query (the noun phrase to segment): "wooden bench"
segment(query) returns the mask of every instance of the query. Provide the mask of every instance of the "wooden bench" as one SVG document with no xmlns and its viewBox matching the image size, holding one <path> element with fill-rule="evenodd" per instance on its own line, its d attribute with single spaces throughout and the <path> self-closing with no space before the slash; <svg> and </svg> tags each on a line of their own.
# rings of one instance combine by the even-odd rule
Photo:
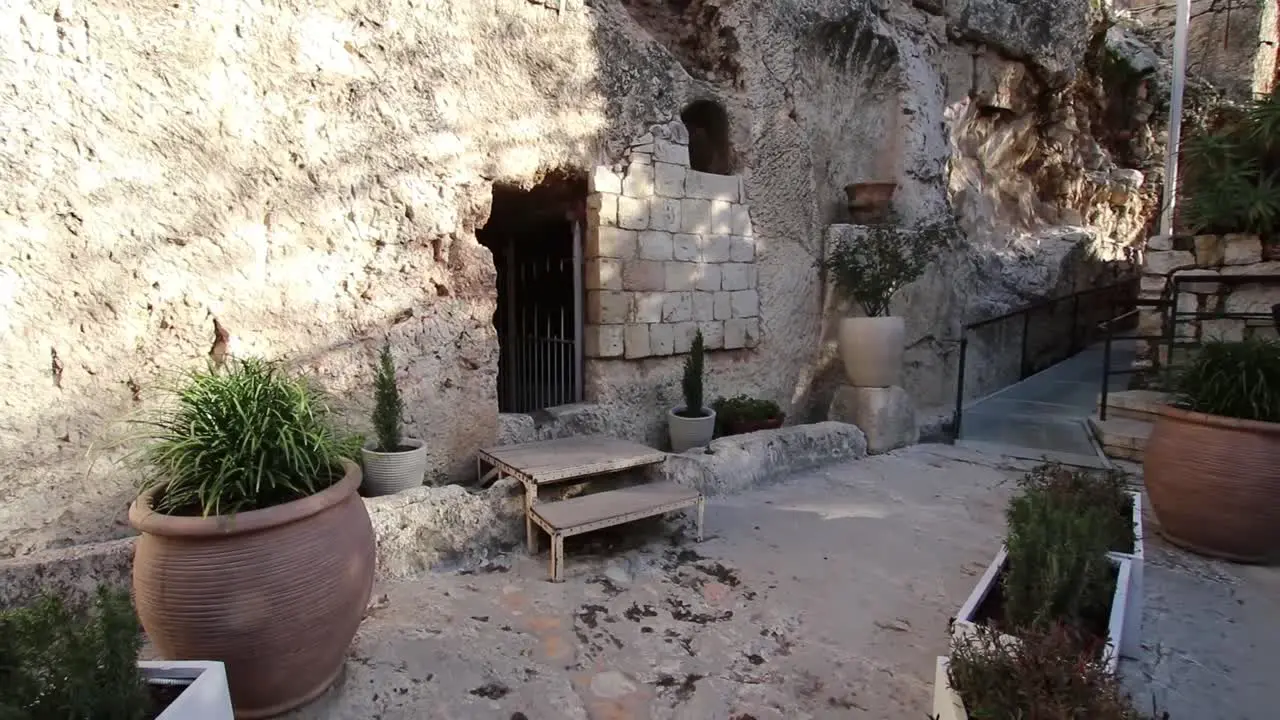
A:
<svg viewBox="0 0 1280 720">
<path fill-rule="evenodd" d="M 639 444 L 607 436 L 581 436 L 483 449 L 478 453 L 477 464 L 482 480 L 492 474 L 517 478 L 525 488 L 526 540 L 530 554 L 537 552 L 536 525 L 551 537 L 550 574 L 554 582 L 562 581 L 564 563 L 563 548 L 564 538 L 690 507 L 697 507 L 697 539 L 701 541 L 705 499 L 699 492 L 668 482 L 659 482 L 594 493 L 556 502 L 538 503 L 539 486 L 565 482 L 582 482 L 593 477 L 663 462 L 667 454 Z M 491 468 L 487 475 L 485 465 Z"/>
</svg>

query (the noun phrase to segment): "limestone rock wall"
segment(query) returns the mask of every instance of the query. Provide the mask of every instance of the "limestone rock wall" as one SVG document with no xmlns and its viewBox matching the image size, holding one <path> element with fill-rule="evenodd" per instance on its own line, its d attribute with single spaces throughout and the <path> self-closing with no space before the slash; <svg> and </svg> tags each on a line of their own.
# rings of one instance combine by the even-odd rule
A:
<svg viewBox="0 0 1280 720">
<path fill-rule="evenodd" d="M 151 407 L 165 382 L 224 353 L 283 357 L 320 380 L 354 429 L 366 427 L 374 353 L 385 335 L 396 351 L 410 430 L 428 442 L 432 481 L 468 480 L 475 449 L 497 438 L 495 276 L 491 255 L 474 237 L 489 218 L 493 183 L 532 186 L 548 171 L 615 172 L 622 183 L 640 181 L 632 148 L 656 125 L 669 127 L 692 100 L 714 100 L 728 111 L 737 192 L 726 233 L 623 226 L 624 185 L 616 196 L 617 226 L 608 226 L 606 190 L 592 200 L 597 226 L 635 232 L 638 262 L 642 232 L 671 233 L 672 259 L 657 234 L 645 251 L 677 263 L 722 264 L 719 292 L 756 293 L 756 313 L 745 294 L 721 321 L 712 295 L 712 320 L 680 320 L 684 292 L 697 319 L 699 289 L 663 285 L 661 322 L 722 322 L 728 347 L 731 320 L 742 320 L 742 347 L 710 353 L 707 396 L 745 392 L 778 400 L 799 420 L 809 419 L 834 371 L 831 325 L 838 314 L 815 267 L 847 183 L 896 179 L 898 212 L 911 221 L 956 210 L 971 235 L 897 301 L 913 334 L 907 387 L 925 407 L 954 393 L 954 342 L 962 322 L 1052 291 L 1076 265 L 1060 262 L 1093 233 L 1044 235 L 1063 221 L 1035 203 L 1054 200 L 1039 181 L 1049 137 L 1037 104 L 970 103 L 1022 72 L 1047 89 L 1088 73 L 1077 55 L 1081 28 L 1034 24 L 1033 34 L 1011 36 L 995 0 L 959 16 L 930 2 L 574 0 L 558 3 L 391 0 L 169 4 L 20 0 L 0 7 L 0 55 L 7 79 L 0 104 L 3 255 L 0 264 L 0 556 L 121 535 L 134 474 L 119 460 L 131 445 L 117 421 Z M 613 334 L 586 367 L 588 396 L 614 433 L 660 443 L 666 409 L 678 403 L 680 358 L 653 353 L 652 323 L 633 315 L 624 325 L 621 359 Z M 1001 43 L 993 55 L 1019 61 L 982 75 L 949 70 Z M 749 237 L 754 277 L 741 289 L 725 288 L 725 268 L 745 257 Z M 647 326 L 650 352 L 628 361 L 627 327 Z M 698 261 L 675 258 L 680 234 L 700 237 Z M 655 169 L 655 198 L 717 202 L 689 190 L 667 196 Z M 1088 225 L 1097 195 L 1083 192 L 1075 205 Z M 1076 148 L 1092 130 L 1078 123 L 1062 130 Z M 617 293 L 602 261 L 594 290 Z M 723 236 L 731 237 L 728 262 L 714 259 Z M 1043 98 L 1019 88 L 1009 98 Z"/>
</svg>

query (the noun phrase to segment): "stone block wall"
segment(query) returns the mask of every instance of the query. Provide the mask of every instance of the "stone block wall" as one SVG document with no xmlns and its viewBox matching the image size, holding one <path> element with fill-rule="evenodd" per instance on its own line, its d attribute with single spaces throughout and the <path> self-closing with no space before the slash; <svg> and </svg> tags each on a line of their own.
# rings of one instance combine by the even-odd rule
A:
<svg viewBox="0 0 1280 720">
<path fill-rule="evenodd" d="M 1219 313 L 1225 316 L 1249 314 L 1257 318 L 1225 317 L 1206 317 L 1180 322 L 1175 329 L 1178 340 L 1239 340 L 1250 337 L 1278 337 L 1275 323 L 1271 316 L 1271 307 L 1280 302 L 1280 283 L 1269 281 L 1224 283 L 1216 280 L 1224 276 L 1280 275 L 1280 253 L 1275 245 L 1266 245 L 1258 236 L 1242 234 L 1176 237 L 1161 236 L 1151 239 L 1145 259 L 1140 297 L 1149 301 L 1164 298 L 1171 292 L 1170 277 L 1195 278 L 1195 281 L 1178 280 L 1177 312 Z M 1162 309 L 1145 308 L 1140 311 L 1138 335 L 1154 335 L 1164 333 L 1165 313 Z M 1165 349 L 1155 350 L 1159 343 L 1141 341 L 1137 351 L 1143 365 L 1160 365 L 1168 361 Z"/>
<path fill-rule="evenodd" d="M 756 262 L 757 248 L 741 179 L 735 175 L 717 175 L 690 168 L 687 128 L 679 120 L 666 125 L 656 125 L 631 146 L 622 172 L 606 166 L 596 167 L 590 176 L 585 251 L 586 291 L 585 316 L 585 355 L 590 358 L 638 358 L 688 353 L 696 332 L 701 329 L 707 349 L 755 348 L 760 337 L 760 302 Z"/>
</svg>

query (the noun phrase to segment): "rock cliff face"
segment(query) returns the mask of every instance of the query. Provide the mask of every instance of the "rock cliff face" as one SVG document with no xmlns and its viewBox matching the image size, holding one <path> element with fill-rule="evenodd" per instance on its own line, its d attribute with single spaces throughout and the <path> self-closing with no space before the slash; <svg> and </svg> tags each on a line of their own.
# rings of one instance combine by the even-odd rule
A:
<svg viewBox="0 0 1280 720">
<path fill-rule="evenodd" d="M 910 323 L 909 389 L 921 406 L 943 404 L 954 391 L 954 342 L 963 323 L 1091 279 L 1088 252 L 1133 241 L 1151 214 L 1151 184 L 1133 173 L 1154 146 L 1142 109 L 1143 73 L 1108 76 L 1100 25 L 1089 0 L 884 1 L 784 0 L 564 0 L 389 0 L 163 4 L 23 0 L 0 7 L 0 37 L 7 82 L 0 102 L 3 260 L 0 264 L 0 499 L 0 556 L 120 535 L 133 481 L 115 423 L 153 402 L 163 382 L 221 352 L 285 357 L 321 380 L 357 428 L 370 408 L 371 361 L 384 334 L 397 346 L 410 426 L 432 448 L 431 478 L 465 480 L 474 450 L 498 436 L 495 264 L 475 234 L 489 219 L 494 183 L 530 187 L 552 170 L 583 174 L 619 162 L 652 125 L 672 122 L 692 100 L 714 100 L 728 111 L 733 164 L 755 232 L 761 333 L 755 349 L 711 354 L 708 395 L 748 392 L 778 399 L 802 420 L 821 407 L 834 367 L 828 325 L 836 315 L 815 266 L 849 183 L 887 179 L 898 182 L 897 209 L 908 221 L 955 212 L 967 237 L 896 303 Z M 657 442 L 678 392 L 679 357 L 589 362 L 587 384 L 614 432 Z"/>
</svg>

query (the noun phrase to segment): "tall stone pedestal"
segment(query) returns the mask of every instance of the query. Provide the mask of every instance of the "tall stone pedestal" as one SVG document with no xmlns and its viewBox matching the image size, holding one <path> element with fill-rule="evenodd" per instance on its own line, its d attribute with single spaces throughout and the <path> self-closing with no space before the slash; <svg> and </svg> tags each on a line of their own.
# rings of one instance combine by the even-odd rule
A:
<svg viewBox="0 0 1280 720">
<path fill-rule="evenodd" d="M 910 397 L 903 388 L 896 386 L 879 388 L 873 387 L 856 387 L 844 385 L 836 390 L 829 409 L 828 419 L 853 424 L 860 428 L 866 436 L 868 452 L 872 454 L 882 453 L 918 442 L 919 437 L 914 407 Z"/>
</svg>

